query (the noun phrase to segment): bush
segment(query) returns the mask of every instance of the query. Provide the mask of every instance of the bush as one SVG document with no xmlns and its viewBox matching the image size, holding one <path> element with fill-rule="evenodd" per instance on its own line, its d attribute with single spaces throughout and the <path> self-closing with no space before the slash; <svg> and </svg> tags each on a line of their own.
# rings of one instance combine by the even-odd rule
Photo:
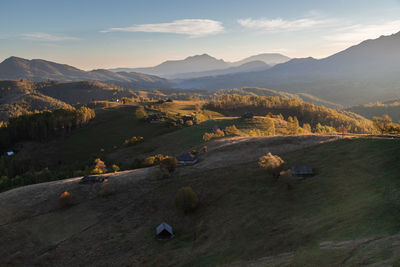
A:
<svg viewBox="0 0 400 267">
<path fill-rule="evenodd" d="M 60 208 L 65 208 L 71 205 L 71 194 L 68 192 L 66 191 L 62 193 L 59 197 L 59 204 Z"/>
<path fill-rule="evenodd" d="M 204 153 L 208 151 L 208 150 L 207 146 L 203 146 L 202 150 Z"/>
<path fill-rule="evenodd" d="M 151 166 L 156 165 L 161 163 L 161 161 L 167 157 L 169 156 L 163 156 L 162 154 L 158 154 L 154 156 L 150 156 L 144 159 L 143 164 L 146 166 Z"/>
<path fill-rule="evenodd" d="M 230 125 L 232 126 L 227 126 L 225 129 L 225 134 L 228 135 L 239 135 L 240 133 L 240 132 L 235 125 Z"/>
<path fill-rule="evenodd" d="M 135 137 L 137 136 L 133 136 L 133 137 L 124 141 L 124 145 L 126 146 L 130 146 L 138 144 L 144 141 L 144 138 L 141 136 Z"/>
<path fill-rule="evenodd" d="M 199 200 L 198 199 L 197 195 L 193 190 L 191 187 L 182 187 L 182 188 L 178 190 L 176 197 L 175 202 L 177 208 L 185 213 L 185 214 L 193 211 L 197 208 Z"/>
<path fill-rule="evenodd" d="M 160 164 L 165 168 L 167 169 L 169 173 L 171 173 L 176 169 L 178 161 L 175 157 L 167 156 L 162 160 Z"/>
<path fill-rule="evenodd" d="M 106 165 L 105 164 L 100 158 L 96 158 L 94 162 L 95 166 L 94 167 L 91 171 L 92 174 L 99 174 L 106 173 L 107 171 Z"/>
<path fill-rule="evenodd" d="M 189 120 L 188 119 L 185 123 L 186 126 L 193 126 L 193 121 Z"/>
<path fill-rule="evenodd" d="M 206 133 L 203 135 L 203 139 L 204 141 L 208 141 L 214 138 L 222 137 L 226 135 L 225 134 L 223 130 L 217 129 L 215 133 Z"/>
<path fill-rule="evenodd" d="M 266 169 L 274 178 L 279 178 L 280 174 L 280 173 L 282 170 L 284 162 L 280 157 L 276 155 L 271 155 L 273 154 L 269 153 L 265 156 L 263 156 L 259 158 L 258 165 L 262 168 Z"/>
<path fill-rule="evenodd" d="M 120 169 L 120 167 L 118 165 L 114 164 L 113 163 L 112 168 L 115 173 L 119 171 Z"/>
</svg>

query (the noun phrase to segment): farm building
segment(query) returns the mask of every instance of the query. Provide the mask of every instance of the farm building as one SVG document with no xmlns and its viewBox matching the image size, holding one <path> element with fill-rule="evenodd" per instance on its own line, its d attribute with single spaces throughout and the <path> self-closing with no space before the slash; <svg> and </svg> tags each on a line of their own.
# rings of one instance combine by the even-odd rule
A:
<svg viewBox="0 0 400 267">
<path fill-rule="evenodd" d="M 185 153 L 177 157 L 178 163 L 180 165 L 192 165 L 196 163 L 197 163 L 198 159 L 196 156 L 190 153 Z"/>
<path fill-rule="evenodd" d="M 109 177 L 97 176 L 84 176 L 84 177 L 80 179 L 79 183 L 82 184 L 91 184 L 98 183 L 102 183 Z"/>
<path fill-rule="evenodd" d="M 148 122 L 153 123 L 159 123 L 161 118 L 160 117 L 160 116 L 156 114 L 153 114 L 148 116 L 144 119 Z"/>
<path fill-rule="evenodd" d="M 254 115 L 253 113 L 249 112 L 247 113 L 246 113 L 242 115 L 242 119 L 249 120 L 253 119 Z"/>
<path fill-rule="evenodd" d="M 158 240 L 168 240 L 174 237 L 173 231 L 171 226 L 166 223 L 167 222 L 162 222 L 156 229 L 156 236 Z"/>
<path fill-rule="evenodd" d="M 182 116 L 182 118 L 183 122 L 190 121 L 192 121 L 194 123 L 196 121 L 196 117 L 194 116 L 189 115 L 186 115 Z"/>
<path fill-rule="evenodd" d="M 302 166 L 292 166 L 290 169 L 293 175 L 302 177 L 309 176 L 313 175 L 313 169 L 309 166 L 305 166 L 306 165 Z"/>
</svg>

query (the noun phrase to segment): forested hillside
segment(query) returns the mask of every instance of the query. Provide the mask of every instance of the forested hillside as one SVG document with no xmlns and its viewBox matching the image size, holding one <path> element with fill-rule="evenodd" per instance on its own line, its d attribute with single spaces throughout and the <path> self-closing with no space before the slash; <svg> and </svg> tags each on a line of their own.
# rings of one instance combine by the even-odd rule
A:
<svg viewBox="0 0 400 267">
<path fill-rule="evenodd" d="M 315 127 L 318 123 L 336 128 L 345 127 L 349 132 L 360 133 L 364 133 L 373 131 L 374 127 L 370 121 L 357 114 L 349 112 L 331 109 L 322 106 L 318 106 L 298 99 L 288 98 L 284 98 L 276 96 L 243 96 L 233 94 L 235 95 L 222 95 L 211 101 L 205 106 L 208 109 L 219 112 L 225 115 L 234 116 L 240 116 L 247 112 L 252 112 L 257 115 L 265 115 L 269 113 L 277 114 L 281 114 L 286 118 L 290 116 L 296 116 L 300 123 L 308 123 Z"/>
</svg>

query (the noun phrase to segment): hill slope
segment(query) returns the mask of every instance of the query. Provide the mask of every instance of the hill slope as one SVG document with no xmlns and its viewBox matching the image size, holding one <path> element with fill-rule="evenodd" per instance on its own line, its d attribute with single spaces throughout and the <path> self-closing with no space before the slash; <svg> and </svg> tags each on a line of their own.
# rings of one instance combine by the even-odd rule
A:
<svg viewBox="0 0 400 267">
<path fill-rule="evenodd" d="M 400 122 L 400 99 L 396 99 L 394 100 L 390 100 L 390 101 L 374 103 L 362 105 L 354 106 L 347 109 L 348 110 L 359 114 L 367 118 L 373 119 L 371 118 L 374 116 L 383 116 L 384 114 L 388 114 L 393 120 L 395 122 Z"/>
<path fill-rule="evenodd" d="M 290 150 L 311 137 L 271 137 L 246 139 L 247 145 L 235 139 L 210 144 L 210 152 L 202 156 L 198 166 L 180 168 L 173 178 L 165 180 L 156 179 L 156 168 L 151 168 L 110 174 L 107 184 L 80 185 L 78 178 L 23 187 L 0 194 L 1 207 L 0 233 L 4 242 L 0 242 L 0 265 L 33 265 L 74 266 L 78 265 L 203 266 L 230 265 L 245 266 L 258 261 L 261 266 L 285 264 L 293 266 L 315 265 L 319 266 L 347 264 L 353 266 L 364 264 L 396 265 L 400 251 L 398 231 L 400 215 L 396 200 L 387 197 L 386 190 L 397 190 L 397 174 L 400 170 L 396 160 L 399 156 L 399 142 L 391 140 L 345 140 Z M 300 180 L 286 176 L 275 182 L 262 170 L 257 167 L 256 158 L 270 150 L 282 156 L 289 165 L 310 164 L 316 171 L 316 175 L 310 179 Z M 194 213 L 186 216 L 175 209 L 174 202 L 176 191 L 183 186 L 191 186 L 200 197 L 200 206 Z M 175 238 L 166 242 L 159 242 L 154 237 L 154 229 L 163 220 L 174 226 Z M 73 205 L 66 209 L 58 209 L 58 195 L 65 190 L 71 192 Z M 227 160 L 213 168 L 212 159 L 235 156 L 240 160 L 240 155 L 247 155 L 239 164 L 232 164 Z M 106 197 L 100 197 L 99 192 L 107 187 L 115 188 L 115 193 Z M 261 148 L 257 155 L 247 149 L 251 144 Z M 328 140 L 312 137 L 315 143 Z"/>
<path fill-rule="evenodd" d="M 71 106 L 59 100 L 43 94 L 36 89 L 47 85 L 47 83 L 34 82 L 28 81 L 0 81 L 0 121 L 5 121 L 12 117 L 22 115 L 34 111 L 53 110 L 63 108 L 67 109 L 72 107 Z"/>
</svg>

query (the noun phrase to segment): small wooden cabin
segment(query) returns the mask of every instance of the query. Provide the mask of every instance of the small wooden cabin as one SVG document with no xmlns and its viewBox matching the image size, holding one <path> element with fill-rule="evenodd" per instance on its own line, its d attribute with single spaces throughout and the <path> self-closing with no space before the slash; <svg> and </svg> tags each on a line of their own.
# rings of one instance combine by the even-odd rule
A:
<svg viewBox="0 0 400 267">
<path fill-rule="evenodd" d="M 196 163 L 197 163 L 198 159 L 197 156 L 194 155 L 190 153 L 184 153 L 177 157 L 178 163 L 178 165 L 192 165 Z"/>
<path fill-rule="evenodd" d="M 159 115 L 155 114 L 153 114 L 148 116 L 144 119 L 148 122 L 153 123 L 159 123 L 161 119 Z"/>
<path fill-rule="evenodd" d="M 162 222 L 156 229 L 156 236 L 158 240 L 168 240 L 174 237 L 173 231 L 171 226 L 165 222 Z"/>
<path fill-rule="evenodd" d="M 314 174 L 313 171 L 312 167 L 304 165 L 302 166 L 293 166 L 290 168 L 292 175 L 302 177 L 312 176 Z"/>
</svg>

